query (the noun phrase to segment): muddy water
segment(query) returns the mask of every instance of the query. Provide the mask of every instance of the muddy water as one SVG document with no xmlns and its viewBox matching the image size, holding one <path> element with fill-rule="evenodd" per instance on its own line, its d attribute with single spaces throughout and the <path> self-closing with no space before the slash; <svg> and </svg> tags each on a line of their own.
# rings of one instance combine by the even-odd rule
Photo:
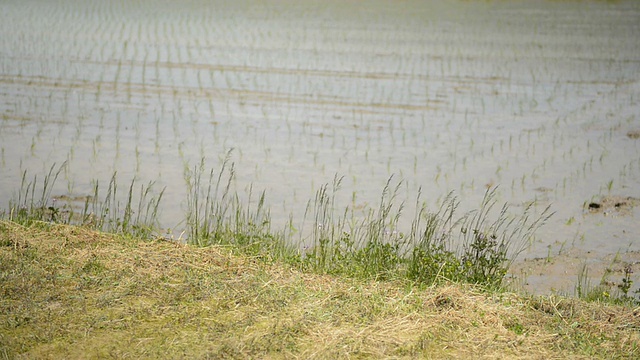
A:
<svg viewBox="0 0 640 360">
<path fill-rule="evenodd" d="M 365 2 L 323 1 L 150 1 L 136 4 L 126 1 L 8 1 L 0 3 L 0 203 L 6 204 L 20 186 L 22 171 L 41 176 L 54 164 L 68 162 L 53 195 L 80 198 L 91 193 L 93 179 L 106 184 L 115 171 L 121 183 L 155 181 L 158 190 L 166 186 L 161 216 L 164 227 L 179 228 L 185 212 L 186 185 L 184 171 L 204 158 L 209 168 L 218 169 L 229 150 L 237 172 L 236 191 L 265 190 L 275 227 L 282 226 L 291 215 L 298 225 L 308 201 L 320 186 L 344 175 L 338 205 L 362 209 L 377 205 L 389 176 L 402 183 L 396 201 L 414 204 L 418 191 L 433 208 L 451 190 L 462 200 L 461 210 L 476 208 L 488 186 L 498 186 L 498 201 L 510 203 L 513 214 L 532 202 L 538 213 L 550 205 L 555 214 L 514 269 L 518 282 L 532 292 L 572 291 L 578 266 L 551 265 L 589 263 L 596 282 L 606 267 L 621 268 L 640 253 L 638 207 L 589 210 L 589 204 L 613 196 L 640 198 L 640 140 L 634 135 L 640 128 L 640 4 L 636 2 L 481 2 L 369 1 Z M 406 205 L 407 220 L 413 207 Z"/>
</svg>

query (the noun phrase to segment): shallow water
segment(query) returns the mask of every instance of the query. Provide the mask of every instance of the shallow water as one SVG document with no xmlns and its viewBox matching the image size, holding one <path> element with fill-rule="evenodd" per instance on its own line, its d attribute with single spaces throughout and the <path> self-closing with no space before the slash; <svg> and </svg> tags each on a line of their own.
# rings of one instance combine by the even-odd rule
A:
<svg viewBox="0 0 640 360">
<path fill-rule="evenodd" d="M 375 208 L 390 175 L 402 183 L 397 201 L 406 201 L 407 227 L 419 188 L 423 199 L 434 207 L 452 190 L 461 200 L 461 209 L 477 209 L 487 186 L 498 186 L 498 201 L 510 203 L 515 214 L 532 201 L 539 213 L 549 204 L 555 214 L 522 259 L 572 255 L 572 260 L 590 257 L 601 263 L 613 254 L 640 252 L 638 209 L 590 213 L 584 205 L 608 195 L 640 197 L 640 140 L 626 134 L 640 129 L 640 3 L 632 1 L 610 2 L 472 2 L 378 1 L 346 3 L 342 1 L 194 1 L 177 3 L 168 1 L 10 1 L 0 3 L 0 166 L 2 182 L 0 203 L 6 204 L 20 186 L 22 171 L 42 176 L 54 164 L 68 163 L 53 195 L 80 196 L 91 195 L 92 179 L 106 184 L 116 170 L 121 183 L 156 181 L 156 190 L 166 186 L 161 214 L 163 227 L 179 228 L 185 212 L 186 184 L 183 169 L 195 166 L 204 157 L 209 168 L 218 169 L 230 148 L 237 175 L 235 186 L 240 193 L 265 190 L 275 227 L 283 226 L 290 214 L 300 224 L 307 203 L 322 184 L 330 183 L 336 174 L 344 177 L 338 199 L 339 207 Z M 547 277 L 564 278 L 568 287 L 575 283 L 575 274 L 557 274 L 550 270 Z M 546 291 L 544 278 L 529 290 Z"/>
</svg>

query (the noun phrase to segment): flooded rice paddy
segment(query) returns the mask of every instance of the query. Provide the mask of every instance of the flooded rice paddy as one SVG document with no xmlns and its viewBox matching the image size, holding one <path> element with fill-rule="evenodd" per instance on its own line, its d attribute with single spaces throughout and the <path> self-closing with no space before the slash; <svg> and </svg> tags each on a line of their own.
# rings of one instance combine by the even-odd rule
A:
<svg viewBox="0 0 640 360">
<path fill-rule="evenodd" d="M 517 283 L 534 292 L 572 291 L 581 264 L 588 264 L 596 283 L 607 267 L 617 271 L 630 263 L 640 273 L 640 85 L 640 2 L 570 1 L 357 1 L 204 1 L 26 1 L 10 0 L 0 3 L 0 204 L 7 204 L 19 189 L 23 174 L 44 176 L 53 165 L 67 162 L 52 194 L 60 199 L 82 199 L 92 194 L 94 180 L 106 184 L 116 171 L 119 182 L 155 183 L 157 192 L 166 186 L 160 220 L 166 229 L 183 226 L 187 188 L 184 172 L 204 159 L 208 168 L 219 169 L 228 152 L 237 172 L 234 185 L 240 195 L 264 190 L 275 229 L 291 219 L 299 227 L 308 202 L 322 185 L 344 176 L 336 207 L 361 210 L 377 206 L 389 177 L 401 184 L 396 202 L 405 201 L 404 213 L 409 222 L 418 192 L 434 209 L 451 190 L 460 199 L 462 211 L 477 208 L 487 187 L 498 186 L 498 201 L 509 203 L 514 214 L 532 202 L 538 214 L 549 205 L 555 213 L 513 270 Z"/>
</svg>

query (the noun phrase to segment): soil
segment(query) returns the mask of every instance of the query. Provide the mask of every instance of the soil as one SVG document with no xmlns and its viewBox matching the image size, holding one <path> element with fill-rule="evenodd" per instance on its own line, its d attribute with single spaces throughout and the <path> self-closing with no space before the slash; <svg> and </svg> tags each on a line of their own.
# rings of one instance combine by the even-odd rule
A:
<svg viewBox="0 0 640 360">
<path fill-rule="evenodd" d="M 640 204 L 640 199 L 629 196 L 602 196 L 599 200 L 587 203 L 585 208 L 591 213 L 599 213 L 610 214 L 614 212 L 620 215 L 630 215 L 632 208 Z"/>
<path fill-rule="evenodd" d="M 636 251 L 614 254 L 601 258 L 589 252 L 580 251 L 572 249 L 560 255 L 552 254 L 547 258 L 529 259 L 513 263 L 507 283 L 515 290 L 522 290 L 527 293 L 539 295 L 548 295 L 553 293 L 573 296 L 577 285 L 581 276 L 587 276 L 589 287 L 604 286 L 609 289 L 608 291 L 615 294 L 625 275 L 625 268 L 630 269 L 632 278 L 640 272 L 640 252 Z M 637 284 L 631 288 L 628 295 L 632 296 L 638 288 Z M 587 270 L 584 274 L 585 265 Z"/>
</svg>

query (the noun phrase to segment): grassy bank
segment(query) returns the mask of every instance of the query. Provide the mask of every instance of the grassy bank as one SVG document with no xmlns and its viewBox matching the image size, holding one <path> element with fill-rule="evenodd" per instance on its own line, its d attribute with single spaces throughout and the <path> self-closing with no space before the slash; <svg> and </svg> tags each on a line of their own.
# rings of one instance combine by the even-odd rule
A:
<svg viewBox="0 0 640 360">
<path fill-rule="evenodd" d="M 380 280 L 401 279 L 432 285 L 444 280 L 477 284 L 496 289 L 500 288 L 513 259 L 534 241 L 536 231 L 551 215 L 548 207 L 537 216 L 532 213 L 533 203 L 526 206 L 519 215 L 511 215 L 507 203 L 497 209 L 496 188 L 488 188 L 477 210 L 458 214 L 459 201 L 450 192 L 436 211 L 429 210 L 418 191 L 410 227 L 402 230 L 399 225 L 405 203 L 396 199 L 401 183 L 390 177 L 382 190 L 378 206 L 362 209 L 358 215 L 348 206 L 342 209 L 336 205 L 336 195 L 340 189 L 342 178 L 336 176 L 331 184 L 322 185 L 313 199 L 308 202 L 302 221 L 297 229 L 291 218 L 284 230 L 272 229 L 270 211 L 265 205 L 265 192 L 256 197 L 250 188 L 247 195 L 234 192 L 231 187 L 235 177 L 234 165 L 226 159 L 219 171 L 206 170 L 204 158 L 194 168 L 184 167 L 187 195 L 183 231 L 177 240 L 201 247 L 214 245 L 230 247 L 246 256 L 254 256 L 291 265 L 297 269 L 318 274 Z M 152 192 L 153 182 L 137 187 L 135 180 L 131 180 L 123 195 L 114 172 L 105 191 L 95 179 L 92 195 L 86 196 L 84 206 L 79 209 L 69 201 L 59 201 L 51 196 L 53 185 L 67 164 L 62 164 L 56 172 L 54 164 L 40 184 L 37 176 L 27 182 L 27 173 L 23 173 L 21 187 L 6 213 L 0 212 L 0 217 L 24 225 L 45 222 L 80 226 L 98 231 L 120 234 L 141 239 L 150 239 L 161 236 L 173 240 L 173 235 L 159 233 L 158 211 L 164 190 Z"/>
<path fill-rule="evenodd" d="M 108 234 L 79 227 L 34 222 L 27 226 L 8 221 L 0 221 L 0 358 L 248 358 L 432 357 L 563 358 L 635 358 L 639 357 L 640 319 L 638 309 L 557 297 L 523 297 L 512 293 L 490 292 L 468 285 L 446 283 L 436 286 L 416 285 L 406 280 L 379 281 L 308 273 L 280 263 L 235 253 L 232 246 L 197 247 L 166 241 L 144 241 L 129 236 Z"/>
</svg>

